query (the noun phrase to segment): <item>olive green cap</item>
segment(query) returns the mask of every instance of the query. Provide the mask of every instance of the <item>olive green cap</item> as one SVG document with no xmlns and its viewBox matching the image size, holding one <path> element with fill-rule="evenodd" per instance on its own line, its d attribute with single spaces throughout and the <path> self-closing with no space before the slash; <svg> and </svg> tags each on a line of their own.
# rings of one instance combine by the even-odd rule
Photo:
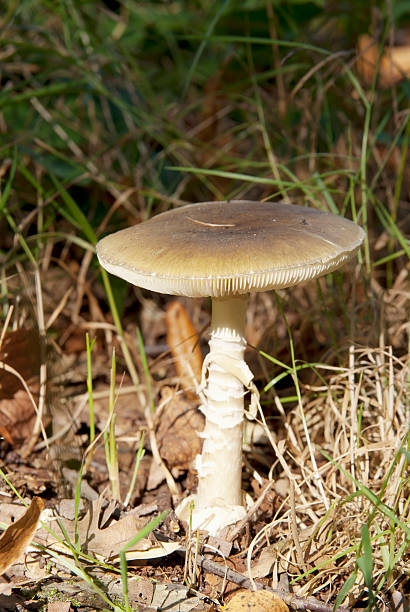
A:
<svg viewBox="0 0 410 612">
<path fill-rule="evenodd" d="M 275 202 L 242 201 L 210 202 L 189 205 L 162 213 L 147 221 L 107 236 L 97 243 L 97 255 L 102 266 L 109 272 L 143 288 L 162 293 L 194 297 L 220 297 L 287 287 L 321 276 L 338 268 L 357 252 L 364 239 L 364 233 L 361 227 L 343 217 L 306 207 Z"/>
</svg>

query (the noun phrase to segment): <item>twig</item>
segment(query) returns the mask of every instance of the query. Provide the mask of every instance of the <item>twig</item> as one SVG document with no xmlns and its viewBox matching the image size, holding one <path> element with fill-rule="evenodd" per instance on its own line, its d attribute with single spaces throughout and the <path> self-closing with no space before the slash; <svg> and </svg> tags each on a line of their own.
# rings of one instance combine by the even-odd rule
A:
<svg viewBox="0 0 410 612">
<path fill-rule="evenodd" d="M 278 589 L 274 589 L 255 582 L 255 584 L 258 590 L 266 590 L 277 595 L 288 605 L 297 610 L 311 610 L 315 612 L 333 612 L 333 605 L 330 605 L 311 597 L 300 597 L 289 592 Z M 197 555 L 197 562 L 200 567 L 206 571 L 226 579 L 246 589 L 252 590 L 252 584 L 249 578 L 234 570 L 227 568 L 207 559 L 201 555 Z M 351 608 L 338 607 L 338 612 L 352 612 Z"/>
<path fill-rule="evenodd" d="M 14 305 L 11 305 L 8 310 L 7 313 L 0 336 L 0 352 L 2 347 L 4 339 L 9 327 L 10 322 L 14 309 Z"/>
</svg>

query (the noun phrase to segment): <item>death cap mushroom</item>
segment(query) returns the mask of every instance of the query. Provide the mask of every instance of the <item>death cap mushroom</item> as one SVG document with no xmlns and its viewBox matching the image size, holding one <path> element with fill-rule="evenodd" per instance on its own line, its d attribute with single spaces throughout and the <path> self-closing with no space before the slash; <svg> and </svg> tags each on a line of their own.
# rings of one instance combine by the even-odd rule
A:
<svg viewBox="0 0 410 612">
<path fill-rule="evenodd" d="M 253 376 L 244 359 L 246 305 L 248 292 L 287 287 L 311 279 L 336 269 L 358 250 L 363 239 L 363 230 L 353 223 L 338 216 L 303 207 L 269 202 L 232 201 L 191 205 L 161 214 L 144 223 L 118 232 L 103 239 L 97 246 L 97 253 L 101 263 L 107 270 L 136 285 L 159 292 L 193 297 L 212 296 L 212 317 L 210 329 L 209 354 L 205 357 L 201 409 L 206 418 L 205 428 L 200 434 L 203 439 L 202 453 L 195 462 L 198 479 L 197 493 L 191 498 L 185 498 L 175 510 L 180 519 L 191 521 L 192 529 L 202 528 L 215 535 L 227 525 L 242 519 L 245 514 L 241 484 L 244 411 L 244 394 L 250 392 L 254 406 L 259 404 L 259 395 L 253 382 Z M 195 507 L 191 511 L 191 499 Z"/>
</svg>

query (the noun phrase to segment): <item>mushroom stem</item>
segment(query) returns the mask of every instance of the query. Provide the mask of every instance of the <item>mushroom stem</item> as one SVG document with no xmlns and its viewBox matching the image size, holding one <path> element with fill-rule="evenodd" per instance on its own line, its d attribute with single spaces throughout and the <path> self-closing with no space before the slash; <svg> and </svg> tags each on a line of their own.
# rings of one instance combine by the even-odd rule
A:
<svg viewBox="0 0 410 612">
<path fill-rule="evenodd" d="M 202 454 L 197 457 L 196 466 L 198 474 L 198 490 L 195 500 L 194 512 L 202 526 L 214 531 L 240 519 L 244 514 L 241 487 L 242 449 L 244 413 L 244 387 L 237 374 L 244 368 L 245 334 L 245 326 L 247 295 L 215 299 L 212 303 L 212 314 L 210 346 L 210 352 L 208 356 L 208 379 L 204 393 L 206 400 L 201 408 L 206 418 L 205 427 L 201 435 L 204 439 Z M 206 526 L 203 521 L 212 516 L 212 527 Z"/>
</svg>

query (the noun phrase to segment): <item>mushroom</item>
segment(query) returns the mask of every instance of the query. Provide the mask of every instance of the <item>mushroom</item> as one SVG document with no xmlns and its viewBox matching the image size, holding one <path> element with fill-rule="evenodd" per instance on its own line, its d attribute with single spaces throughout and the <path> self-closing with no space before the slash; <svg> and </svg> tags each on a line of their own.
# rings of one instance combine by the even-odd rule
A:
<svg viewBox="0 0 410 612">
<path fill-rule="evenodd" d="M 201 455 L 196 460 L 198 483 L 197 493 L 193 496 L 192 527 L 205 529 L 214 534 L 224 527 L 243 518 L 245 512 L 241 481 L 244 410 L 244 396 L 249 390 L 255 400 L 257 395 L 250 370 L 244 360 L 247 295 L 251 292 L 289 287 L 325 274 L 338 268 L 358 251 L 364 237 L 362 228 L 350 221 L 336 215 L 301 206 L 270 202 L 241 201 L 194 203 L 160 214 L 145 222 L 107 236 L 97 244 L 97 253 L 100 263 L 107 271 L 143 288 L 167 294 L 194 297 L 212 297 L 212 316 L 209 345 L 210 350 L 205 360 L 201 396 L 206 423 L 201 435 L 204 441 Z M 192 507 L 186 500 L 177 510 L 181 518 L 187 518 Z"/>
</svg>

